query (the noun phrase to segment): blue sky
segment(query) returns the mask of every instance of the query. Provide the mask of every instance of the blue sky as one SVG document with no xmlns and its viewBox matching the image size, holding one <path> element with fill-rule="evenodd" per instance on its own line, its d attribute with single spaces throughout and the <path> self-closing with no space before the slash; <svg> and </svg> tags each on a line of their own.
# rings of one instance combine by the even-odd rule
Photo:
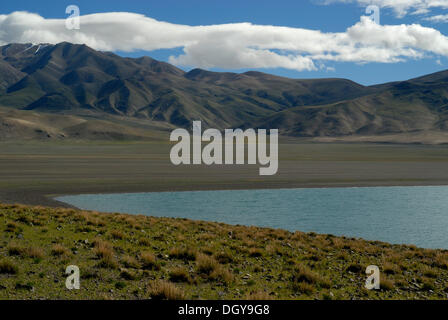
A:
<svg viewBox="0 0 448 320">
<path fill-rule="evenodd" d="M 17 0 L 13 1 L 1 1 L 0 14 L 9 14 L 14 11 L 27 11 L 38 14 L 47 19 L 64 19 L 66 6 L 72 4 L 79 6 L 82 15 L 97 13 L 120 11 L 138 13 L 154 19 L 180 25 L 201 26 L 246 22 L 258 25 L 268 25 L 317 30 L 326 33 L 344 32 L 359 21 L 362 15 L 366 15 L 364 2 L 358 3 L 334 3 L 325 5 L 316 0 L 275 0 L 237 1 L 231 0 L 221 1 L 209 0 L 119 1 L 115 0 L 105 1 L 32 1 Z M 402 80 L 446 69 L 448 62 L 446 56 L 428 52 L 423 59 L 406 58 L 404 62 L 383 63 L 375 62 L 362 63 L 356 62 L 326 61 L 322 63 L 325 67 L 314 70 L 297 70 L 280 67 L 248 68 L 230 68 L 210 67 L 209 70 L 242 72 L 251 69 L 296 78 L 344 77 L 366 85 L 398 80 Z M 447 14 L 447 10 L 443 8 L 431 8 L 427 12 L 416 14 L 413 7 L 405 14 L 399 14 L 394 8 L 386 7 L 381 9 L 381 25 L 418 24 L 438 30 L 444 35 L 448 35 L 448 23 L 436 23 L 424 20 L 432 16 Z M 167 62 L 170 56 L 182 54 L 183 47 L 148 51 L 137 49 L 132 52 L 114 51 L 125 56 L 138 56 L 147 55 Z M 180 68 L 188 70 L 196 66 L 184 65 Z M 316 60 L 316 66 L 321 63 Z"/>
</svg>

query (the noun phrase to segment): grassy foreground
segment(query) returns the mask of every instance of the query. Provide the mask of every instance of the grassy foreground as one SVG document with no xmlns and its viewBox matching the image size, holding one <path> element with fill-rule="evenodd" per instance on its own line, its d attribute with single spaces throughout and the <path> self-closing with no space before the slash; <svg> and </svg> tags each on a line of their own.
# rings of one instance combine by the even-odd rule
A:
<svg viewBox="0 0 448 320">
<path fill-rule="evenodd" d="M 0 299 L 260 299 L 446 299 L 448 290 L 448 251 L 420 249 L 412 246 L 404 246 L 324 235 L 252 227 L 230 226 L 225 224 L 119 214 L 108 214 L 67 209 L 57 209 L 16 205 L 0 205 Z M 378 292 L 364 289 L 366 267 L 371 264 L 380 266 L 382 288 Z M 69 291 L 65 286 L 65 268 L 69 265 L 79 265 L 81 276 L 81 289 Z"/>
</svg>

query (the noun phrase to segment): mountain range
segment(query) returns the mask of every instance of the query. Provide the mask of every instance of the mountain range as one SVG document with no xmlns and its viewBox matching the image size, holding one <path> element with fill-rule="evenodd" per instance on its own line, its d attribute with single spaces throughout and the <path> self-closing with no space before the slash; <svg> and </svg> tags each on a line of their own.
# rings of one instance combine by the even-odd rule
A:
<svg viewBox="0 0 448 320">
<path fill-rule="evenodd" d="M 97 51 L 84 45 L 65 43 L 53 44 L 10 44 L 0 47 L 0 139 L 146 139 L 176 127 L 190 128 L 193 120 L 202 120 L 203 126 L 221 129 L 230 128 L 278 128 L 282 135 L 306 138 L 326 138 L 412 136 L 423 134 L 435 137 L 448 133 L 448 70 L 414 79 L 372 86 L 364 86 L 346 79 L 291 79 L 258 72 L 234 73 L 213 72 L 200 69 L 196 69 L 186 72 L 172 65 L 148 57 L 134 58 L 122 57 L 110 52 Z"/>
</svg>

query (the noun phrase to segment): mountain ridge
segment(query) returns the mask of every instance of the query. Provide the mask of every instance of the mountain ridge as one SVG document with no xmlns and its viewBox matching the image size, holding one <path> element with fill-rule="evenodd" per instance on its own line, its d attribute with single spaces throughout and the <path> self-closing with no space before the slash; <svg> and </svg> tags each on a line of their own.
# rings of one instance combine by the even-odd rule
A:
<svg viewBox="0 0 448 320">
<path fill-rule="evenodd" d="M 142 121 L 156 127 L 190 127 L 193 120 L 201 120 L 204 126 L 221 129 L 239 127 L 278 128 L 283 135 L 298 137 L 340 137 L 366 134 L 371 135 L 400 134 L 419 131 L 448 131 L 448 71 L 442 71 L 413 79 L 371 86 L 364 86 L 347 79 L 332 78 L 324 79 L 292 79 L 255 71 L 249 71 L 244 73 L 214 72 L 197 68 L 187 72 L 169 64 L 148 57 L 132 58 L 121 57 L 111 52 L 100 52 L 86 46 L 64 42 L 54 45 L 10 44 L 0 47 L 0 106 L 25 112 L 81 117 L 88 116 L 101 120 L 116 118 L 127 119 L 131 122 Z"/>
</svg>

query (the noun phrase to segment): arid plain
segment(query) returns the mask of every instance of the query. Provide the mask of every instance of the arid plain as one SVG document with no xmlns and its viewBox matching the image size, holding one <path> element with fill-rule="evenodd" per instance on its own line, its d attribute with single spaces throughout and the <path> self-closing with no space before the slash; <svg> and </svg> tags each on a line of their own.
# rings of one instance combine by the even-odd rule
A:
<svg viewBox="0 0 448 320">
<path fill-rule="evenodd" d="M 276 176 L 262 176 L 258 174 L 259 165 L 207 166 L 175 166 L 171 164 L 169 157 L 171 145 L 166 137 L 162 134 L 151 142 L 78 142 L 74 141 L 28 142 L 4 142 L 0 144 L 0 200 L 4 203 L 18 203 L 38 205 L 63 206 L 50 198 L 56 195 L 90 193 L 140 192 L 227 189 L 325 187 L 379 186 L 406 185 L 448 185 L 448 146 L 442 145 L 342 143 L 312 143 L 295 139 L 281 139 L 279 147 L 279 170 Z"/>
</svg>

